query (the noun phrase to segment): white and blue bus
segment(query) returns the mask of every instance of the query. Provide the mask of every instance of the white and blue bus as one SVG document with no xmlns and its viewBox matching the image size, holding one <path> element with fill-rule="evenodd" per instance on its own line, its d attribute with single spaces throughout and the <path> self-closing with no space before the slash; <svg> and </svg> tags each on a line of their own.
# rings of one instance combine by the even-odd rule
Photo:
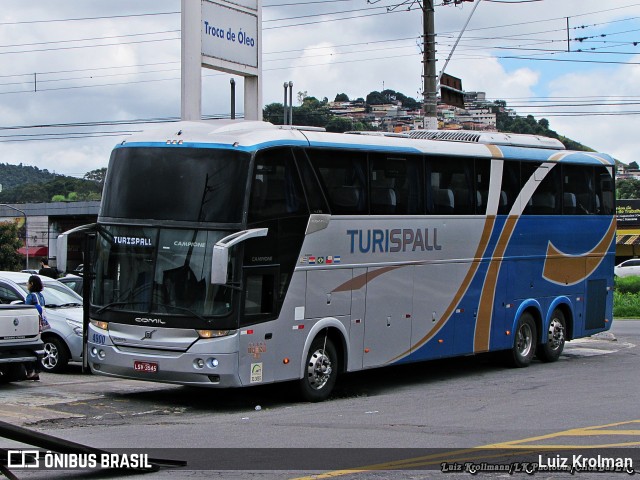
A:
<svg viewBox="0 0 640 480">
<path fill-rule="evenodd" d="M 117 145 L 111 156 L 97 226 L 87 337 L 87 361 L 94 374 L 207 387 L 237 387 L 296 380 L 306 400 L 327 399 L 340 373 L 403 363 L 503 350 L 511 364 L 524 368 L 536 357 L 545 362 L 557 360 L 566 342 L 611 328 L 615 240 L 614 161 L 601 153 L 568 151 L 555 139 L 495 133 L 414 131 L 405 135 L 339 134 L 308 128 L 274 126 L 266 122 L 179 122 L 138 134 Z"/>
</svg>

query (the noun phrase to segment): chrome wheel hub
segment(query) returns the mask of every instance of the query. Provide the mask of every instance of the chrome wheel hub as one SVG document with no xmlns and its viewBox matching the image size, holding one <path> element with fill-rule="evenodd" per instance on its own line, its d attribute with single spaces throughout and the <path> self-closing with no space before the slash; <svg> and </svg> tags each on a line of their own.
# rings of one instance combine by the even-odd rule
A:
<svg viewBox="0 0 640 480">
<path fill-rule="evenodd" d="M 57 366 L 59 353 L 57 348 L 54 344 L 50 343 L 44 343 L 44 351 L 45 353 L 42 362 L 43 366 L 47 369 L 51 369 Z"/>
<path fill-rule="evenodd" d="M 316 390 L 323 388 L 330 378 L 332 373 L 332 367 L 331 360 L 325 353 L 323 349 L 317 349 L 310 357 L 307 367 L 307 376 L 311 387 Z"/>
<path fill-rule="evenodd" d="M 564 333 L 564 328 L 561 322 L 557 318 L 553 318 L 549 326 L 548 335 L 547 340 L 551 349 L 555 350 L 562 346 L 565 340 Z"/>
<path fill-rule="evenodd" d="M 516 348 L 519 354 L 523 357 L 527 357 L 532 349 L 533 343 L 533 336 L 531 328 L 528 324 L 524 324 L 518 329 L 517 335 Z"/>
</svg>

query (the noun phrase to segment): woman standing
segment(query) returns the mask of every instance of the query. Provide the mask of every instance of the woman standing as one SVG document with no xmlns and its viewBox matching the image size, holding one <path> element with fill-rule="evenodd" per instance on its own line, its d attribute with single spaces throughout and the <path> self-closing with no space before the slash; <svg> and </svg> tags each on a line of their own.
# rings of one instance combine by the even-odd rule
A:
<svg viewBox="0 0 640 480">
<path fill-rule="evenodd" d="M 31 275 L 28 280 L 27 285 L 29 292 L 25 300 L 25 304 L 30 305 L 34 305 L 42 319 L 43 309 L 45 305 L 45 300 L 42 294 L 43 286 L 41 279 L 35 275 Z M 39 373 L 38 362 L 36 362 L 28 365 L 27 380 L 39 380 Z"/>
</svg>

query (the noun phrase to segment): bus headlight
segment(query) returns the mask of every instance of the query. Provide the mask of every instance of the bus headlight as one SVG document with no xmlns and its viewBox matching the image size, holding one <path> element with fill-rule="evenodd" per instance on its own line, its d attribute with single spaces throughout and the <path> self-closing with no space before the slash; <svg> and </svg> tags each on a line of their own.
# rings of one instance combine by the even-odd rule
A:
<svg viewBox="0 0 640 480">
<path fill-rule="evenodd" d="M 236 333 L 236 330 L 196 330 L 200 338 L 206 339 L 211 338 L 217 338 L 232 335 Z"/>
<path fill-rule="evenodd" d="M 108 322 L 94 320 L 90 320 L 91 325 L 99 329 L 106 330 L 108 330 Z"/>
</svg>

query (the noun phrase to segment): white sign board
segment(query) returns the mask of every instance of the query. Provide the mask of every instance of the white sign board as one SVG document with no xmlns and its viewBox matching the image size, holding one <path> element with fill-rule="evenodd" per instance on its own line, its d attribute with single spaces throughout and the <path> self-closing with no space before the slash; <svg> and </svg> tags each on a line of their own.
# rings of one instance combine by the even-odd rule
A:
<svg viewBox="0 0 640 480">
<path fill-rule="evenodd" d="M 238 5 L 254 11 L 257 11 L 258 7 L 258 1 L 256 0 L 226 0 L 227 3 Z"/>
<path fill-rule="evenodd" d="M 258 68 L 258 45 L 258 20 L 257 13 L 252 13 L 209 1 L 202 0 L 201 30 L 202 52 L 203 56 L 221 60 L 244 66 Z M 232 0 L 232 2 L 247 8 L 253 7 L 257 8 L 257 0 Z M 203 63 L 207 63 L 204 58 Z"/>
</svg>

